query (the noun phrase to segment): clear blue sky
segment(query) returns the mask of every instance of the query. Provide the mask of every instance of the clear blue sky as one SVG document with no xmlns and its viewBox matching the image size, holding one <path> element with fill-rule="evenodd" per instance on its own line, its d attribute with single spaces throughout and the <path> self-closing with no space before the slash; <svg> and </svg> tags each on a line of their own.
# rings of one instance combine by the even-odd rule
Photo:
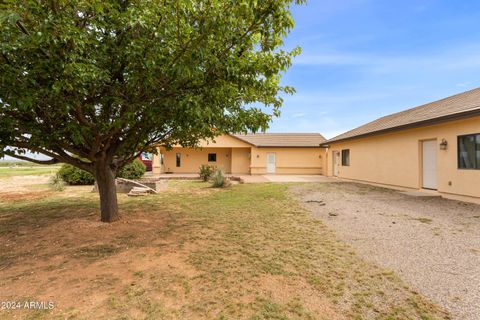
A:
<svg viewBox="0 0 480 320">
<path fill-rule="evenodd" d="M 282 83 L 296 87 L 296 95 L 286 97 L 281 117 L 274 120 L 268 132 L 320 132 L 328 138 L 384 115 L 399 111 L 480 86 L 480 1 L 468 0 L 459 1 L 421 0 L 310 0 L 307 5 L 294 7 L 295 27 L 286 40 L 286 48 L 292 48 L 298 45 L 302 48 L 302 55 L 296 58 L 292 67 L 283 78 Z"/>
</svg>

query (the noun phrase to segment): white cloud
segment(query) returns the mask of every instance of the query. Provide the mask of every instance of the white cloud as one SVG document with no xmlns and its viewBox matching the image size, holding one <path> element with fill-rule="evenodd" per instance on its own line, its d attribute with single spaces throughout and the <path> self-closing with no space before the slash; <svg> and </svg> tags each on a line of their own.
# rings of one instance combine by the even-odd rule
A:
<svg viewBox="0 0 480 320">
<path fill-rule="evenodd" d="M 367 65 L 371 64 L 371 59 L 366 55 L 360 54 L 338 53 L 331 53 L 327 54 L 302 54 L 294 60 L 293 65 L 323 66 L 354 66 Z"/>
<path fill-rule="evenodd" d="M 480 45 L 476 43 L 475 44 L 467 43 L 431 52 L 404 53 L 396 55 L 383 55 L 361 52 L 354 52 L 332 51 L 320 54 L 305 53 L 296 58 L 292 64 L 302 66 L 341 66 L 360 67 L 375 73 L 389 73 L 409 71 L 419 72 L 422 71 L 453 71 L 463 69 L 480 67 Z"/>
</svg>

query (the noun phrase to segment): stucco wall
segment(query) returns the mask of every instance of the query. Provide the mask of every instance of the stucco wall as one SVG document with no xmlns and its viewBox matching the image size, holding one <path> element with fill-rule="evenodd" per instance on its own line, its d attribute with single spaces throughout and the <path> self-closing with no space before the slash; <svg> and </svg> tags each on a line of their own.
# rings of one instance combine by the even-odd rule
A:
<svg viewBox="0 0 480 320">
<path fill-rule="evenodd" d="M 276 153 L 276 170 L 275 174 L 322 174 L 323 160 L 325 156 L 325 149 L 321 148 L 252 148 L 251 165 L 251 174 L 267 174 L 267 153 Z"/>
<path fill-rule="evenodd" d="M 237 138 L 233 137 L 229 135 L 223 135 L 215 138 L 215 141 L 209 140 L 201 140 L 199 143 L 199 147 L 204 147 L 229 148 L 234 148 L 251 147 L 251 145 Z"/>
<path fill-rule="evenodd" d="M 232 174 L 249 174 L 250 172 L 250 158 L 251 148 L 232 148 L 231 152 L 232 152 L 231 170 Z"/>
<path fill-rule="evenodd" d="M 460 135 L 480 133 L 480 117 L 475 117 L 467 120 L 454 121 L 442 124 L 390 133 L 333 144 L 330 146 L 328 158 L 328 175 L 333 175 L 334 167 L 333 163 L 334 153 L 339 152 L 343 149 L 350 149 L 350 166 L 340 166 L 338 177 L 409 188 L 418 189 L 422 187 L 421 146 L 421 140 L 437 139 L 437 145 L 445 138 L 448 143 L 448 150 L 437 149 L 437 167 L 438 191 L 447 195 L 454 195 L 474 197 L 480 198 L 480 170 L 466 170 L 458 169 L 457 156 L 457 137 Z"/>
<path fill-rule="evenodd" d="M 183 173 L 199 173 L 199 167 L 203 164 L 207 164 L 214 165 L 224 170 L 225 173 L 231 173 L 231 160 L 232 154 L 230 148 L 208 148 L 200 149 L 178 148 L 174 148 L 168 151 L 162 148 L 161 147 L 161 152 L 164 156 L 164 172 Z M 208 162 L 208 153 L 216 153 L 216 162 Z M 181 153 L 181 167 L 176 166 L 176 153 Z"/>
<path fill-rule="evenodd" d="M 322 148 L 257 148 L 236 138 L 229 136 L 220 136 L 215 139 L 215 143 L 204 141 L 199 142 L 202 148 L 195 149 L 176 147 L 168 151 L 164 148 L 160 146 L 159 151 L 163 154 L 164 160 L 163 166 L 160 165 L 160 160 L 159 156 L 154 156 L 153 161 L 153 174 L 159 174 L 167 172 L 180 173 L 198 173 L 199 167 L 203 164 L 213 164 L 222 169 L 227 173 L 240 174 L 267 174 L 267 153 L 272 152 L 276 153 L 276 174 L 323 174 L 323 168 L 326 163 L 326 149 Z M 217 153 L 217 163 L 208 162 L 208 153 Z M 181 153 L 181 167 L 176 167 L 176 153 Z"/>
</svg>

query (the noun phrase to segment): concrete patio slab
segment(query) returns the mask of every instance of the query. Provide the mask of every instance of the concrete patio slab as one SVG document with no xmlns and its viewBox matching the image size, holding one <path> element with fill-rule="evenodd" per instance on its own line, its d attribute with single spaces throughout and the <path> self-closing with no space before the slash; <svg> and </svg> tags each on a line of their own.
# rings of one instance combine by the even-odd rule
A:
<svg viewBox="0 0 480 320">
<path fill-rule="evenodd" d="M 277 183 L 302 182 L 337 182 L 340 180 L 318 175 L 243 175 L 238 177 L 245 183 L 266 183 L 270 182 Z"/>
<path fill-rule="evenodd" d="M 342 181 L 336 178 L 321 176 L 323 175 L 245 175 L 227 174 L 224 176 L 231 177 L 240 178 L 243 183 L 266 183 L 270 182 L 277 183 L 302 182 L 337 182 Z M 186 173 L 184 174 L 171 174 L 149 175 L 145 177 L 151 179 L 166 180 L 195 180 L 200 179 L 198 174 L 190 174 Z"/>
<path fill-rule="evenodd" d="M 266 181 L 273 182 L 282 183 L 289 182 L 333 182 L 338 181 L 338 180 L 323 176 L 319 175 L 264 175 L 263 177 L 268 180 Z"/>
<path fill-rule="evenodd" d="M 410 191 L 400 192 L 400 193 L 408 196 L 417 197 L 424 197 L 428 198 L 433 197 L 441 197 L 441 196 L 437 191 L 431 190 L 419 190 L 417 191 Z"/>
</svg>

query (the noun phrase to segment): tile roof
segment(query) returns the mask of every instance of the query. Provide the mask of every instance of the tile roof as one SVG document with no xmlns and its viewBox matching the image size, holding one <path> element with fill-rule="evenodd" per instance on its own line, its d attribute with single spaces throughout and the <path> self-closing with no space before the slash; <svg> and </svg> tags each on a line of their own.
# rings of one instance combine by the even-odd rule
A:
<svg viewBox="0 0 480 320">
<path fill-rule="evenodd" d="M 383 117 L 354 129 L 328 140 L 328 143 L 333 142 L 350 139 L 367 135 L 416 126 L 426 125 L 433 121 L 447 120 L 463 114 L 476 113 L 480 114 L 480 88 L 478 88 L 446 98 L 410 109 Z"/>
<path fill-rule="evenodd" d="M 241 140 L 253 145 L 257 147 L 318 147 L 322 144 L 326 142 L 326 140 L 321 134 L 317 133 L 257 133 L 253 134 L 234 134 L 233 136 Z"/>
</svg>

